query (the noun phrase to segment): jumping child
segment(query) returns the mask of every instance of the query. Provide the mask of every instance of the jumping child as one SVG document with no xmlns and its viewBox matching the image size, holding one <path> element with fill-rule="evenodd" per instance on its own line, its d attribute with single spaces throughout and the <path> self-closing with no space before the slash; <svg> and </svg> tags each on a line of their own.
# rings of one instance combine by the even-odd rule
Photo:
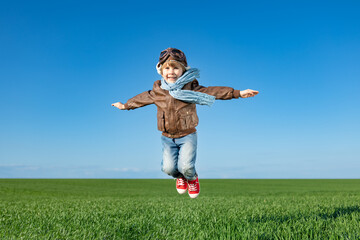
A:
<svg viewBox="0 0 360 240">
<path fill-rule="evenodd" d="M 151 104 L 157 105 L 157 122 L 158 128 L 162 133 L 161 139 L 162 143 L 163 156 L 161 165 L 163 172 L 177 179 L 176 186 L 178 193 L 182 194 L 188 191 L 190 198 L 196 198 L 200 192 L 200 187 L 197 173 L 195 169 L 197 142 L 197 136 L 196 127 L 198 124 L 198 118 L 196 110 L 196 104 L 211 106 L 216 99 L 225 100 L 236 98 L 245 98 L 252 97 L 260 92 L 249 89 L 241 91 L 228 87 L 205 87 L 200 85 L 196 79 L 200 77 L 198 69 L 188 66 L 185 54 L 181 50 L 174 48 L 168 48 L 160 53 L 159 61 L 156 67 L 157 71 L 163 78 L 154 82 L 153 89 L 141 93 L 130 99 L 124 105 L 120 102 L 111 104 L 121 110 L 131 110 Z"/>
</svg>

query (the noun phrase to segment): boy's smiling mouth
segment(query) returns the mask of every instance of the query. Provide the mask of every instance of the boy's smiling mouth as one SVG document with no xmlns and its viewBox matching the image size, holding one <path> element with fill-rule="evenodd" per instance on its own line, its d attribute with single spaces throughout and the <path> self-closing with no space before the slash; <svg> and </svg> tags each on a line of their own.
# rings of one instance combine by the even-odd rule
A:
<svg viewBox="0 0 360 240">
<path fill-rule="evenodd" d="M 177 76 L 175 75 L 170 75 L 172 76 L 167 76 L 168 79 L 173 79 L 171 80 L 176 79 L 177 79 Z"/>
</svg>

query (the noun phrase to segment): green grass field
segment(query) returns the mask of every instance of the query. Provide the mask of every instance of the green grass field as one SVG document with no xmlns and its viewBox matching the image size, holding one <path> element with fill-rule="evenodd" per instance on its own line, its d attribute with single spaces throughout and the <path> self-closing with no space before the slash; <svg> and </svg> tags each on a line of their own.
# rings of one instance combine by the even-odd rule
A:
<svg viewBox="0 0 360 240">
<path fill-rule="evenodd" d="M 0 239 L 360 239 L 360 180 L 214 180 L 206 179 L 200 180 L 201 192 L 197 199 L 190 199 L 188 195 L 180 195 L 176 192 L 174 180 L 145 180 L 59 179 L 0 179 Z"/>
</svg>

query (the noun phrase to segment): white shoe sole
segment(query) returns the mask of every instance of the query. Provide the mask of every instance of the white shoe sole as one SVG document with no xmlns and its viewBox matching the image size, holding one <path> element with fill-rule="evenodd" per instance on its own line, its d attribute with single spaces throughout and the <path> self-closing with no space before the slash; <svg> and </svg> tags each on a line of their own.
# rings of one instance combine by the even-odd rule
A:
<svg viewBox="0 0 360 240">
<path fill-rule="evenodd" d="M 189 194 L 190 198 L 194 198 L 193 199 L 198 197 L 199 194 Z"/>
<path fill-rule="evenodd" d="M 186 193 L 187 189 L 177 189 L 177 191 L 179 194 L 183 194 Z"/>
</svg>

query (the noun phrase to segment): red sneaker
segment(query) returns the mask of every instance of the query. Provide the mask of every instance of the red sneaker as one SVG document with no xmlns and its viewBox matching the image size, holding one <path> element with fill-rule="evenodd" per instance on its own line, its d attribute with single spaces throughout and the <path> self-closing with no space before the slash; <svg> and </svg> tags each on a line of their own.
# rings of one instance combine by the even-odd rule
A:
<svg viewBox="0 0 360 240">
<path fill-rule="evenodd" d="M 195 180 L 191 181 L 188 180 L 188 191 L 189 195 L 191 198 L 195 198 L 198 197 L 198 196 L 200 192 L 200 187 L 199 182 L 197 177 Z"/>
<path fill-rule="evenodd" d="M 179 194 L 183 194 L 187 191 L 188 183 L 187 185 L 187 180 L 183 177 L 179 178 L 177 178 L 176 183 L 176 188 Z"/>
</svg>

